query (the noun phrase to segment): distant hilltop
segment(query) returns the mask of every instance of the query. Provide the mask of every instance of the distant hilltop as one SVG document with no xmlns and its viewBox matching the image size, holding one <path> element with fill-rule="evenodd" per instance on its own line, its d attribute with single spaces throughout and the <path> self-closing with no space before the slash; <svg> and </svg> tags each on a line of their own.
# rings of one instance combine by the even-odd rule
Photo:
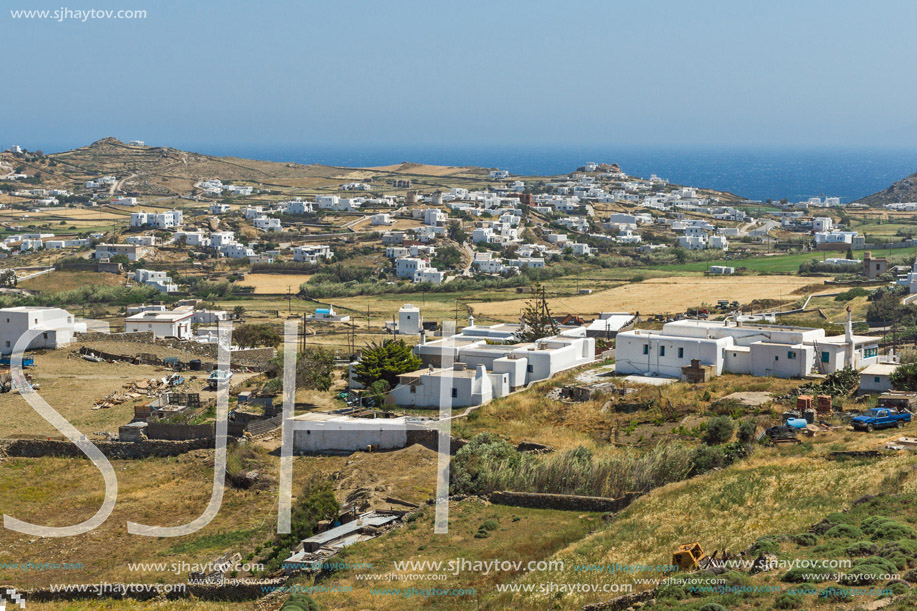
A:
<svg viewBox="0 0 917 611">
<path fill-rule="evenodd" d="M 884 190 L 863 198 L 858 202 L 870 205 L 881 205 L 893 203 L 901 203 L 917 201 L 917 173 L 915 173 L 895 182 Z"/>
<path fill-rule="evenodd" d="M 217 179 L 252 188 L 263 194 L 281 195 L 292 189 L 297 194 L 358 189 L 388 195 L 406 195 L 408 190 L 430 193 L 455 187 L 470 189 L 511 188 L 518 191 L 524 188 L 542 188 L 551 181 L 568 180 L 575 174 L 599 175 L 606 174 L 629 180 L 637 177 L 628 176 L 617 163 L 588 162 L 569 172 L 553 175 L 515 175 L 497 168 L 433 165 L 404 161 L 399 164 L 373 167 L 345 167 L 214 156 L 167 147 L 149 146 L 139 139 L 126 143 L 114 137 L 105 137 L 88 145 L 67 151 L 45 155 L 39 151 L 27 151 L 19 147 L 0 153 L 0 177 L 18 175 L 35 185 L 78 192 L 102 178 L 108 179 L 107 194 L 146 197 L 180 197 L 203 195 L 202 183 Z M 717 197 L 724 201 L 741 201 L 740 197 L 730 193 L 698 187 L 697 191 L 707 197 Z M 653 175 L 649 178 L 659 188 L 668 182 Z"/>
</svg>

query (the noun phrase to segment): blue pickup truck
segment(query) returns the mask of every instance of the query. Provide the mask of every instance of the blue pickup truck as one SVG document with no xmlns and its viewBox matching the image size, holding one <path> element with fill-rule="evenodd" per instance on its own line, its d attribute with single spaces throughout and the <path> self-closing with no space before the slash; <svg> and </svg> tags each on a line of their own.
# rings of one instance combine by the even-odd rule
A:
<svg viewBox="0 0 917 611">
<path fill-rule="evenodd" d="M 911 421 L 911 415 L 908 411 L 900 412 L 894 408 L 877 407 L 866 411 L 852 418 L 851 423 L 856 430 L 864 430 L 870 432 L 878 428 L 895 427 L 902 427 Z"/>
</svg>

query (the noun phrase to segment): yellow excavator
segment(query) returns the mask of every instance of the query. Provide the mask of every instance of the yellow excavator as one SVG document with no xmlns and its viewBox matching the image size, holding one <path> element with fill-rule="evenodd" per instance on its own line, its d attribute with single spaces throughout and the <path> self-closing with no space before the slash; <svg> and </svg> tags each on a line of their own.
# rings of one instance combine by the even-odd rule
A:
<svg viewBox="0 0 917 611">
<path fill-rule="evenodd" d="M 672 565 L 678 568 L 679 572 L 688 572 L 697 570 L 704 567 L 708 562 L 707 557 L 700 543 L 696 542 L 694 543 L 680 545 L 673 554 L 672 559 Z"/>
</svg>

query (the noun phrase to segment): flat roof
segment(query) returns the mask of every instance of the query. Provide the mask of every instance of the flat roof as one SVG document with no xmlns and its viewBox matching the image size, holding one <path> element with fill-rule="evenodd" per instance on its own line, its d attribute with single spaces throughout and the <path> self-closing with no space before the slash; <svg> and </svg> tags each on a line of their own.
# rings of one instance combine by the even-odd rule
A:
<svg viewBox="0 0 917 611">
<path fill-rule="evenodd" d="M 896 364 L 878 363 L 869 366 L 860 372 L 861 375 L 890 375 L 900 366 Z"/>
</svg>

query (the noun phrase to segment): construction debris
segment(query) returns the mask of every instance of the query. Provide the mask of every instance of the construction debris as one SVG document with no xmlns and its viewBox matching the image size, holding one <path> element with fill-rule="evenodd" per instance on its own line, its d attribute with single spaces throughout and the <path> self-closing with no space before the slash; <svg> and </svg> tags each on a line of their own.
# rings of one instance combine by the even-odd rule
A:
<svg viewBox="0 0 917 611">
<path fill-rule="evenodd" d="M 150 378 L 138 380 L 125 385 L 122 390 L 114 391 L 95 404 L 92 409 L 95 410 L 108 408 L 145 397 L 155 396 L 185 382 L 185 378 L 176 374 L 171 374 L 161 379 Z"/>
</svg>

